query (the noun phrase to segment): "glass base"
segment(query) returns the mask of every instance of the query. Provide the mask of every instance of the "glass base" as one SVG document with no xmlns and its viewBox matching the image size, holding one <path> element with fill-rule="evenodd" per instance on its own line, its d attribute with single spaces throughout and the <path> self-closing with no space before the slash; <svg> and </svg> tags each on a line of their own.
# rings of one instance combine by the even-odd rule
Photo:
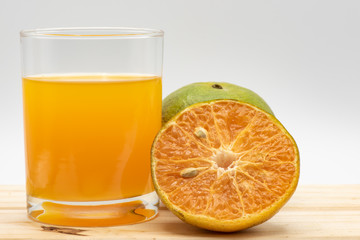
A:
<svg viewBox="0 0 360 240">
<path fill-rule="evenodd" d="M 56 201 L 37 198 L 27 195 L 28 213 L 29 218 L 37 222 L 53 225 L 63 226 L 84 227 L 92 227 L 113 226 L 140 223 L 155 218 L 158 213 L 158 208 L 159 200 L 155 191 L 148 194 L 131 198 L 117 200 L 105 201 L 79 202 Z"/>
</svg>

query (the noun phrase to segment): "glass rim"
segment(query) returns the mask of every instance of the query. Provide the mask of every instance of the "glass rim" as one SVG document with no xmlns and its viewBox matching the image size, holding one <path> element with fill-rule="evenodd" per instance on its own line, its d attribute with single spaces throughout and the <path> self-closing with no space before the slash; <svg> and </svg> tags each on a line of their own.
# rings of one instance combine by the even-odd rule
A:
<svg viewBox="0 0 360 240">
<path fill-rule="evenodd" d="M 20 37 L 22 38 L 26 37 L 41 38 L 71 39 L 98 38 L 106 39 L 123 38 L 144 38 L 163 37 L 165 31 L 158 29 L 144 28 L 122 27 L 64 27 L 60 28 L 47 28 L 25 29 L 20 31 Z"/>
</svg>

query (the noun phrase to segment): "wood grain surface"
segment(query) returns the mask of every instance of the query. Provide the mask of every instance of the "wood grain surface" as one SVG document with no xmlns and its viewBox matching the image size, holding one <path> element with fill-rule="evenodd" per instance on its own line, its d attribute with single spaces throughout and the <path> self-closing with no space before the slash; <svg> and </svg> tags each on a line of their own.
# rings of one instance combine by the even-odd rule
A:
<svg viewBox="0 0 360 240">
<path fill-rule="evenodd" d="M 293 197 L 280 212 L 268 221 L 258 226 L 240 232 L 227 234 L 217 233 L 199 229 L 182 222 L 164 207 L 160 205 L 160 214 L 156 219 L 145 223 L 124 226 L 101 228 L 76 228 L 72 230 L 55 228 L 30 221 L 26 216 L 25 203 L 25 192 L 23 186 L 0 186 L 0 239 L 213 239 L 320 239 L 360 239 L 360 185 L 300 185 Z"/>
</svg>

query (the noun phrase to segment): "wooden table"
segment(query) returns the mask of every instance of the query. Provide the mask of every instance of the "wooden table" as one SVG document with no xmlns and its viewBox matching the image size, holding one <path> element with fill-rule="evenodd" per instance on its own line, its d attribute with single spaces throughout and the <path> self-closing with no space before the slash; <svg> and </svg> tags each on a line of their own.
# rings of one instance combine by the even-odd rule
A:
<svg viewBox="0 0 360 240">
<path fill-rule="evenodd" d="M 76 235 L 67 233 L 66 229 L 63 231 L 50 228 L 43 228 L 41 224 L 27 220 L 25 208 L 25 195 L 23 186 L 0 186 L 0 239 L 207 239 L 211 238 L 224 239 L 356 239 L 360 239 L 360 185 L 311 185 L 309 186 L 299 186 L 293 197 L 280 212 L 268 221 L 260 225 L 244 231 L 228 234 L 216 233 L 196 228 L 182 222 L 163 206 L 160 207 L 160 215 L 154 220 L 145 223 L 125 226 L 102 228 L 83 228 Z"/>
</svg>

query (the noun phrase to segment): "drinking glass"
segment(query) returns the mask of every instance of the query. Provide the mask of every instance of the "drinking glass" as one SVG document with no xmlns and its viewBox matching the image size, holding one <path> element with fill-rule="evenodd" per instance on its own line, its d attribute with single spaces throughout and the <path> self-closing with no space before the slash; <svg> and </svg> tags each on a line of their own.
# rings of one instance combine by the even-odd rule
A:
<svg viewBox="0 0 360 240">
<path fill-rule="evenodd" d="M 153 219 L 158 214 L 158 199 L 152 184 L 150 172 L 150 155 L 152 142 L 161 125 L 163 34 L 162 30 L 113 27 L 115 28 L 61 28 L 26 30 L 21 31 L 23 102 L 25 137 L 27 206 L 29 219 L 48 224 L 67 226 L 107 226 L 137 223 Z"/>
</svg>

